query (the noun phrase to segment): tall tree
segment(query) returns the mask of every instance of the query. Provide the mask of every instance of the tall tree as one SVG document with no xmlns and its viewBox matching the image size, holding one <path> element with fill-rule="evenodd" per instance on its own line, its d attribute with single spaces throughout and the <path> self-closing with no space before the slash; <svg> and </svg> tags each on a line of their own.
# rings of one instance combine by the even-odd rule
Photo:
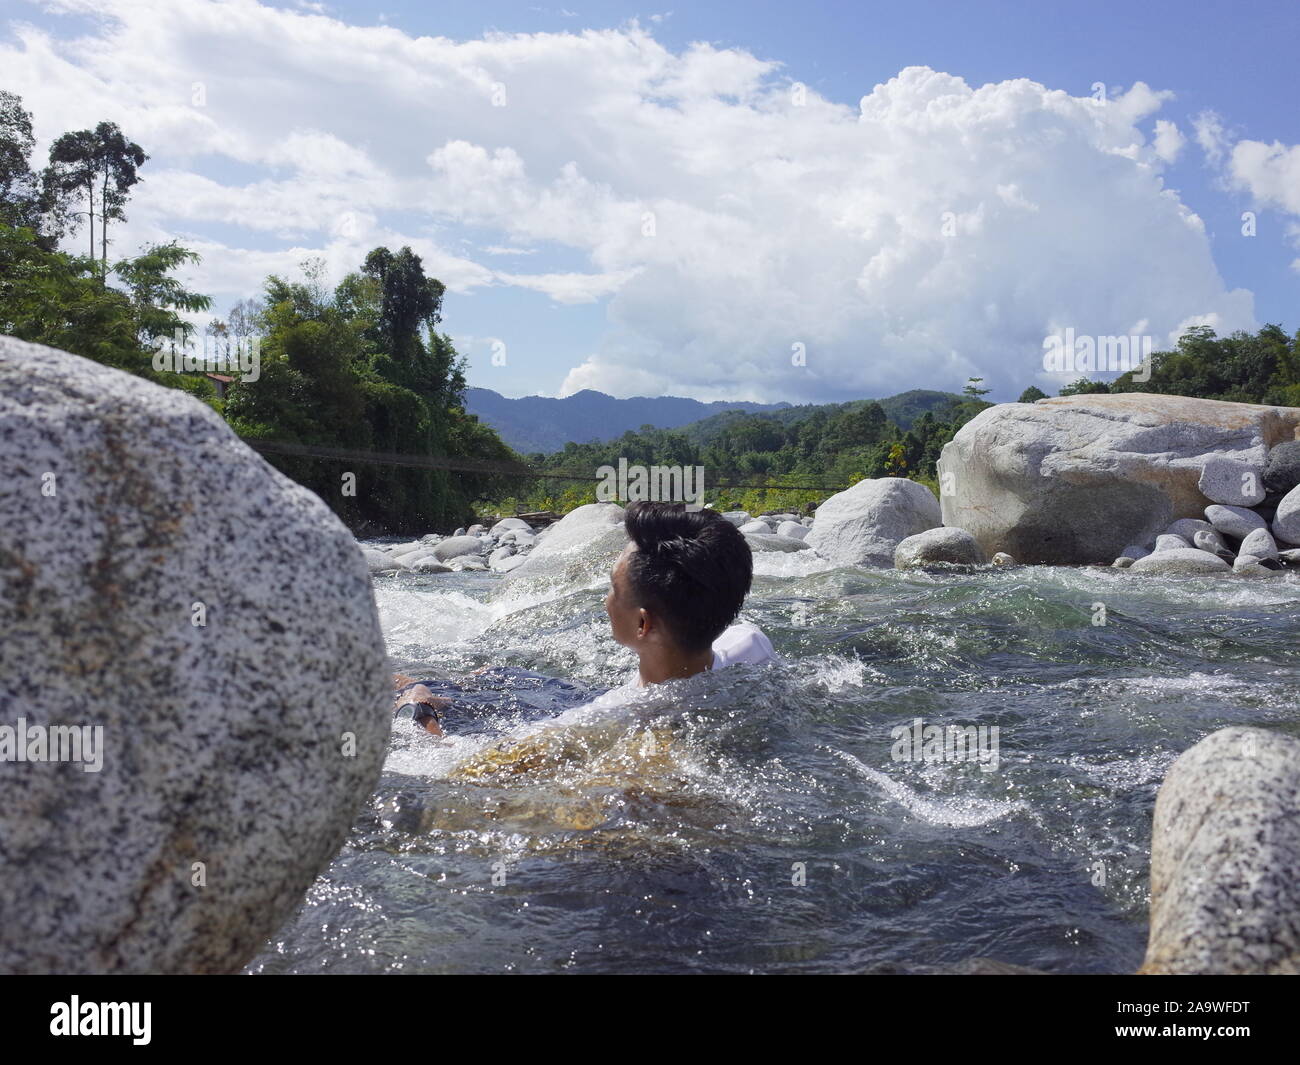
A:
<svg viewBox="0 0 1300 1065">
<path fill-rule="evenodd" d="M 107 276 L 107 222 L 125 220 L 125 205 L 129 191 L 140 180 L 136 171 L 148 158 L 139 145 L 127 140 L 116 123 L 102 122 L 93 130 L 76 131 L 63 134 L 51 146 L 49 164 L 44 173 L 44 189 L 49 207 L 62 218 L 74 218 L 83 213 L 88 220 L 91 258 L 95 256 L 95 215 L 98 202 L 100 224 L 100 270 L 102 278 Z M 85 212 L 73 211 L 72 205 L 84 196 Z M 77 224 L 72 222 L 68 228 L 74 231 Z"/>
<path fill-rule="evenodd" d="M 42 213 L 38 178 L 29 166 L 34 143 L 31 114 L 24 109 L 20 96 L 0 89 L 0 223 L 16 227 L 29 227 L 41 234 L 42 228 Z M 53 250 L 52 244 L 42 240 L 45 250 Z"/>
</svg>

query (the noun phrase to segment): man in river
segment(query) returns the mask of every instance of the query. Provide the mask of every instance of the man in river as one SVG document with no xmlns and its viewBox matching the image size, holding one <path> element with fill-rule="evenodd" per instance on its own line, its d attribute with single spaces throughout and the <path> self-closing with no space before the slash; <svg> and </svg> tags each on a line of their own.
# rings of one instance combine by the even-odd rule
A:
<svg viewBox="0 0 1300 1065">
<path fill-rule="evenodd" d="M 775 658 L 770 640 L 756 626 L 746 623 L 732 625 L 752 584 L 752 552 L 744 536 L 724 516 L 710 509 L 688 510 L 684 504 L 640 501 L 629 504 L 624 518 L 629 541 L 612 568 L 610 590 L 604 602 L 615 641 L 638 654 L 639 668 L 635 684 L 642 686 L 683 678 L 738 663 L 758 664 Z M 398 711 L 410 706 L 415 723 L 433 734 L 442 735 L 441 719 L 451 700 L 436 695 L 424 684 L 400 674 L 394 677 Z"/>
</svg>

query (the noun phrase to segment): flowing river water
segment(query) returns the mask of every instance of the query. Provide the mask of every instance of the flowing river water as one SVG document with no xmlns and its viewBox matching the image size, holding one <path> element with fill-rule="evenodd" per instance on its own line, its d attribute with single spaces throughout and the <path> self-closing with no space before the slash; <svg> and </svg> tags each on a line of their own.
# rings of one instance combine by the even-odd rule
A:
<svg viewBox="0 0 1300 1065">
<path fill-rule="evenodd" d="M 1145 949 L 1152 807 L 1159 783 L 1177 755 L 1223 725 L 1249 725 L 1300 733 L 1300 575 L 1174 579 L 1100 569 L 1036 567 L 945 573 L 836 568 L 807 552 L 755 554 L 755 585 L 741 615 L 768 633 L 782 660 L 596 698 L 635 674 L 633 655 L 612 642 L 604 610 L 608 551 L 540 580 L 507 581 L 489 572 L 376 577 L 376 595 L 395 669 L 434 680 L 456 700 L 442 741 L 396 721 L 382 780 L 343 849 L 247 972 L 946 972 L 982 957 L 1049 972 L 1133 972 Z M 997 727 L 996 760 L 904 759 L 895 730 L 924 725 Z"/>
</svg>

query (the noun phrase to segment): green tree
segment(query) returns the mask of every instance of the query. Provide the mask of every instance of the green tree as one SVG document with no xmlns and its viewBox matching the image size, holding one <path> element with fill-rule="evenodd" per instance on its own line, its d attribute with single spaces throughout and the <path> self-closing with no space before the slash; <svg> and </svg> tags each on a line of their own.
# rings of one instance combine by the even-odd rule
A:
<svg viewBox="0 0 1300 1065">
<path fill-rule="evenodd" d="M 1017 402 L 1022 403 L 1033 403 L 1040 399 L 1047 398 L 1047 394 L 1037 387 L 1032 385 L 1022 392 Z"/>
<path fill-rule="evenodd" d="M 148 158 L 139 145 L 129 141 L 115 123 L 101 122 L 93 129 L 64 133 L 53 143 L 43 181 L 46 205 L 61 223 L 60 228 L 75 231 L 79 224 L 70 220 L 84 216 L 88 220 L 91 257 L 96 253 L 94 225 L 97 203 L 99 208 L 101 278 L 108 274 L 107 239 L 108 222 L 125 220 L 125 206 L 130 189 L 140 180 L 137 171 Z M 85 212 L 74 211 L 74 206 L 84 201 Z"/>
</svg>

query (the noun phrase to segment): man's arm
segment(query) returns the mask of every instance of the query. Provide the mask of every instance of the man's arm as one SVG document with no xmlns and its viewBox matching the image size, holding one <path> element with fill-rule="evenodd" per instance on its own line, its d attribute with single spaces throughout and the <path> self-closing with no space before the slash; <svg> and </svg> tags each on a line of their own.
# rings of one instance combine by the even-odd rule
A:
<svg viewBox="0 0 1300 1065">
<path fill-rule="evenodd" d="M 413 705 L 413 716 L 416 724 L 434 735 L 444 735 L 440 724 L 441 712 L 452 706 L 452 701 L 445 697 L 436 696 L 423 684 L 410 677 L 400 674 L 394 674 L 395 700 L 395 712 L 407 705 Z"/>
</svg>

